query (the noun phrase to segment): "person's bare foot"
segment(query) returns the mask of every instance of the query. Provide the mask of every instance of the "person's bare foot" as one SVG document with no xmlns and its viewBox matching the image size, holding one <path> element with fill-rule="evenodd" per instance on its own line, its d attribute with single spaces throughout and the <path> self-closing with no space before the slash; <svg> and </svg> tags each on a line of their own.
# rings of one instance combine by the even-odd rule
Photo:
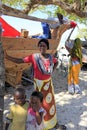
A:
<svg viewBox="0 0 87 130">
<path fill-rule="evenodd" d="M 66 130 L 66 126 L 65 125 L 61 125 L 57 123 L 55 127 L 56 130 Z"/>
</svg>

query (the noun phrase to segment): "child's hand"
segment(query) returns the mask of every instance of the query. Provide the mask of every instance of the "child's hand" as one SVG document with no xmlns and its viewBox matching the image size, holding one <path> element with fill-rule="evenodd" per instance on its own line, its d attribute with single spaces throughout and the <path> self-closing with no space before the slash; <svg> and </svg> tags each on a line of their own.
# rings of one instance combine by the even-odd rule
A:
<svg viewBox="0 0 87 130">
<path fill-rule="evenodd" d="M 39 112 L 40 107 L 38 105 L 35 107 L 35 111 L 38 112 Z"/>
<path fill-rule="evenodd" d="M 41 106 L 40 100 L 38 98 L 37 101 L 35 104 L 32 104 L 32 107 L 34 111 L 39 112 L 39 110 Z"/>
<path fill-rule="evenodd" d="M 39 112 L 40 107 L 37 105 L 36 105 L 32 107 L 35 112 Z"/>
</svg>

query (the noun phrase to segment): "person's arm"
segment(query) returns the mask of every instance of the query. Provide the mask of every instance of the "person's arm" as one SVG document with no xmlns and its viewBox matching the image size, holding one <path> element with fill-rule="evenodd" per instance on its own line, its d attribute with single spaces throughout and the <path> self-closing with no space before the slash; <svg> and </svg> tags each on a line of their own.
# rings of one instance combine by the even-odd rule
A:
<svg viewBox="0 0 87 130">
<path fill-rule="evenodd" d="M 7 116 L 5 118 L 6 121 L 5 126 L 5 130 L 8 130 L 9 128 L 9 126 L 12 121 L 12 119 L 8 118 L 8 113 L 10 112 L 7 112 Z"/>
<path fill-rule="evenodd" d="M 38 125 L 40 125 L 42 121 L 43 117 L 43 111 L 41 111 L 40 107 L 41 105 L 39 100 L 37 98 L 37 103 L 34 107 L 33 105 L 33 109 L 36 113 L 36 120 Z"/>
<path fill-rule="evenodd" d="M 65 43 L 65 46 L 68 52 L 70 53 L 71 52 L 71 48 L 69 48 Z"/>
<path fill-rule="evenodd" d="M 16 58 L 8 55 L 6 51 L 4 53 L 6 59 L 7 59 L 13 62 L 18 63 L 24 63 L 24 62 L 23 58 Z"/>
<path fill-rule="evenodd" d="M 70 33 L 66 41 L 69 41 L 72 34 L 75 28 L 73 28 Z"/>
<path fill-rule="evenodd" d="M 8 130 L 8 128 L 10 124 L 11 123 L 6 123 L 5 126 L 5 130 Z"/>
<path fill-rule="evenodd" d="M 58 60 L 54 55 L 53 57 L 53 64 L 54 62 L 53 71 L 54 71 L 58 65 Z"/>
<path fill-rule="evenodd" d="M 58 61 L 54 64 L 53 71 L 54 71 L 58 65 Z"/>
<path fill-rule="evenodd" d="M 66 41 L 65 42 L 65 46 L 66 48 L 69 53 L 71 52 L 71 49 L 68 45 L 67 47 L 67 43 L 71 42 L 70 41 L 70 38 L 75 28 L 73 28 L 70 33 Z"/>
<path fill-rule="evenodd" d="M 8 130 L 9 129 L 9 125 L 12 123 L 13 119 L 13 115 L 12 108 L 14 106 L 12 106 L 8 109 L 10 110 L 7 110 L 6 114 L 5 112 L 5 123 L 6 121 L 5 126 L 5 130 Z"/>
<path fill-rule="evenodd" d="M 40 125 L 42 121 L 43 113 L 43 112 L 36 111 L 36 120 L 38 125 Z"/>
</svg>

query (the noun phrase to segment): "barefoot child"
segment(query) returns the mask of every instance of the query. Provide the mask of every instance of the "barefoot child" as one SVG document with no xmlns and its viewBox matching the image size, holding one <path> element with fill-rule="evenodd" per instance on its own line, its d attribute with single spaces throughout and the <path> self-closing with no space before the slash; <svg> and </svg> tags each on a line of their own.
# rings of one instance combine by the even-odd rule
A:
<svg viewBox="0 0 87 130">
<path fill-rule="evenodd" d="M 13 105 L 11 105 L 9 112 L 6 117 L 6 123 L 5 130 L 8 130 L 9 124 L 10 126 L 10 130 L 21 130 L 19 129 L 24 130 L 25 130 L 26 120 L 27 114 L 29 103 L 27 103 L 25 99 L 26 99 L 25 91 L 21 86 L 20 88 L 16 88 L 14 92 L 14 98 L 15 104 Z"/>
<path fill-rule="evenodd" d="M 31 94 L 30 101 L 30 105 L 28 111 L 27 119 L 26 126 L 26 130 L 43 130 L 44 128 L 43 117 L 45 113 L 45 110 L 41 107 L 43 99 L 43 96 L 41 92 L 35 91 Z"/>
</svg>

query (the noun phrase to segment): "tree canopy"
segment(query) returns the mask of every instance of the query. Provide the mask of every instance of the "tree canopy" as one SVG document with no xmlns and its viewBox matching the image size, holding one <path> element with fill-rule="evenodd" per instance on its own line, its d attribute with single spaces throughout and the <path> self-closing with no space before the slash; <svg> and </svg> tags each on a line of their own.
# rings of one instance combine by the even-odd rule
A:
<svg viewBox="0 0 87 130">
<path fill-rule="evenodd" d="M 77 19 L 79 21 L 80 19 L 80 22 L 85 22 L 86 24 L 87 19 L 86 21 L 87 15 L 87 0 L 61 0 L 63 1 L 59 0 L 27 0 L 29 1 L 25 0 L 10 0 L 12 1 L 6 0 L 2 0 L 2 9 L 1 7 L 0 12 L 2 12 L 2 14 L 11 16 L 15 16 L 16 17 L 28 19 L 38 21 L 51 22 L 48 20 L 46 20 L 35 17 L 31 17 L 30 14 L 31 12 L 36 10 L 39 9 L 41 10 L 41 8 L 46 6 L 49 5 L 54 6 L 55 11 L 54 12 L 55 15 L 57 11 L 58 12 L 59 12 L 63 14 L 68 16 L 71 20 L 73 17 L 73 20 Z M 48 14 L 50 14 L 53 12 L 48 11 Z"/>
</svg>

